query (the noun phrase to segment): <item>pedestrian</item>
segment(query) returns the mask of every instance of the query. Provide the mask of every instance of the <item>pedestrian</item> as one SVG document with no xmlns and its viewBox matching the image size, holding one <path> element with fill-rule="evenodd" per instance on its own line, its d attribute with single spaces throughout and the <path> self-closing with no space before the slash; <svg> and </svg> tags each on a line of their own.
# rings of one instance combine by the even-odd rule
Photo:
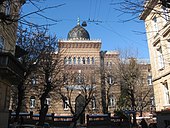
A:
<svg viewBox="0 0 170 128">
<path fill-rule="evenodd" d="M 145 119 L 142 119 L 141 123 L 140 121 L 141 128 L 148 128 L 147 121 L 146 123 Z"/>
</svg>

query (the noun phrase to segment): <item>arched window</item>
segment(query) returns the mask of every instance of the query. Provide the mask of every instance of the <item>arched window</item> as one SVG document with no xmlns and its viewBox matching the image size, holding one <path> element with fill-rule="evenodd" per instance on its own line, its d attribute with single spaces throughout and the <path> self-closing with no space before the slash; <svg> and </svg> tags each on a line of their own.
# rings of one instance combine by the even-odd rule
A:
<svg viewBox="0 0 170 128">
<path fill-rule="evenodd" d="M 69 102 L 67 98 L 67 97 L 64 96 L 63 99 L 63 108 L 64 110 L 68 110 L 69 109 L 68 104 L 69 106 Z"/>
<path fill-rule="evenodd" d="M 6 15 L 10 15 L 10 10 L 11 12 L 10 8 L 11 10 L 11 3 L 10 5 L 11 1 L 9 0 L 6 1 L 5 13 Z"/>
<path fill-rule="evenodd" d="M 73 63 L 76 64 L 76 57 L 73 58 Z"/>
<path fill-rule="evenodd" d="M 109 66 L 109 62 L 106 62 L 106 66 Z"/>
<path fill-rule="evenodd" d="M 67 58 L 65 56 L 64 60 L 64 64 L 67 64 Z"/>
<path fill-rule="evenodd" d="M 83 56 L 82 61 L 82 63 L 85 64 L 85 58 Z"/>
<path fill-rule="evenodd" d="M 112 66 L 112 62 L 110 62 L 110 68 Z"/>
<path fill-rule="evenodd" d="M 35 98 L 36 97 L 32 96 L 30 98 L 30 108 L 35 108 Z"/>
<path fill-rule="evenodd" d="M 51 100 L 51 99 L 49 95 L 46 97 L 46 99 L 44 104 L 48 105 L 49 107 Z"/>
<path fill-rule="evenodd" d="M 4 39 L 1 35 L 0 37 L 0 50 L 1 52 L 4 48 Z"/>
<path fill-rule="evenodd" d="M 78 59 L 78 64 L 81 64 L 81 60 L 79 56 Z"/>
<path fill-rule="evenodd" d="M 68 62 L 70 64 L 72 64 L 72 60 L 71 57 L 69 57 Z"/>
<path fill-rule="evenodd" d="M 90 58 L 88 56 L 87 60 L 87 64 L 90 64 Z"/>
<path fill-rule="evenodd" d="M 91 58 L 92 64 L 96 63 L 95 62 L 94 57 Z"/>
</svg>

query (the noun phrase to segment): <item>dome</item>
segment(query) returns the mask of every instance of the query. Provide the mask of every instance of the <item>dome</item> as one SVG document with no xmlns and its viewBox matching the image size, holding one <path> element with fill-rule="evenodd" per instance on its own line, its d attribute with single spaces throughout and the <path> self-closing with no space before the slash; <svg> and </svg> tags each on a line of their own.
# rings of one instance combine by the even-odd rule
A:
<svg viewBox="0 0 170 128">
<path fill-rule="evenodd" d="M 67 39 L 70 40 L 90 40 L 90 38 L 89 34 L 86 29 L 85 29 L 80 25 L 78 23 L 78 25 L 73 28 L 73 29 L 69 31 Z"/>
</svg>

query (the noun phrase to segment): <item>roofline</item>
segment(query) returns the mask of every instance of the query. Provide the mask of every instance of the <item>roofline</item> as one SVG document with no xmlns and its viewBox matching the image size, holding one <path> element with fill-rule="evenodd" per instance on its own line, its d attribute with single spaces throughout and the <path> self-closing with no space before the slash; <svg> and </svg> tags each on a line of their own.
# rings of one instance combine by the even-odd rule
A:
<svg viewBox="0 0 170 128">
<path fill-rule="evenodd" d="M 81 43 L 90 42 L 88 43 L 93 42 L 100 42 L 101 44 L 101 40 L 100 39 L 88 40 L 71 40 L 63 39 L 59 39 L 58 42 L 71 42 L 73 43 L 77 42 L 75 43 L 83 42 Z"/>
<path fill-rule="evenodd" d="M 145 20 L 146 18 L 157 4 L 158 4 L 158 0 L 146 0 L 144 7 L 144 9 L 140 16 L 139 17 L 140 20 Z"/>
</svg>

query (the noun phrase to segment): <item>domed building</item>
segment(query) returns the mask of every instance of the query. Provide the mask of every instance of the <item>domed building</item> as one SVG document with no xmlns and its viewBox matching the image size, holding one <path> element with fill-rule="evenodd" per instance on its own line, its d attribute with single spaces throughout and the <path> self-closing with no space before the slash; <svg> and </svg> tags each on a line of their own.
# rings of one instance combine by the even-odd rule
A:
<svg viewBox="0 0 170 128">
<path fill-rule="evenodd" d="M 68 38 L 66 39 L 71 40 L 90 40 L 90 36 L 87 30 L 83 28 L 80 24 L 76 24 L 78 25 L 76 26 L 71 30 L 70 31 L 68 34 Z"/>
<path fill-rule="evenodd" d="M 58 40 L 59 46 L 59 51 L 62 52 L 62 57 L 64 65 L 65 65 L 64 72 L 67 76 L 66 75 L 67 78 L 72 77 L 76 77 L 77 82 L 79 83 L 72 83 L 66 82 L 65 85 L 69 90 L 70 86 L 70 85 L 74 85 L 73 93 L 71 99 L 74 105 L 75 103 L 76 105 L 76 97 L 80 95 L 85 95 L 82 93 L 84 88 L 88 88 L 91 86 L 94 88 L 93 93 L 92 100 L 89 104 L 88 107 L 88 111 L 85 112 L 88 113 L 102 113 L 102 108 L 101 101 L 102 103 L 101 94 L 101 66 L 103 65 L 103 68 L 106 64 L 107 68 L 112 66 L 111 65 L 118 59 L 118 52 L 113 51 L 111 52 L 106 52 L 104 56 L 102 57 L 101 54 L 105 52 L 101 52 L 101 47 L 102 43 L 100 39 L 91 39 L 89 33 L 82 25 L 81 26 L 79 20 L 77 24 L 77 25 L 70 30 L 69 32 L 66 40 L 60 39 Z M 120 93 L 120 91 L 117 85 L 113 88 L 117 91 L 111 91 L 110 96 L 111 99 L 108 98 L 112 103 L 109 108 L 110 111 L 114 111 L 113 110 L 116 106 L 116 101 L 118 98 Z M 69 114 L 71 112 L 66 109 L 64 112 Z M 102 59 L 105 60 L 105 61 L 102 65 Z M 61 113 L 63 109 L 64 108 L 61 108 Z M 108 84 L 107 82 L 104 84 Z"/>
<path fill-rule="evenodd" d="M 60 58 L 62 67 L 61 69 L 57 68 L 61 71 L 61 77 L 56 76 L 61 79 L 60 84 L 62 83 L 62 87 L 53 91 L 49 93 L 48 98 L 47 96 L 45 104 L 48 105 L 48 114 L 53 114 L 57 116 L 70 116 L 82 114 L 80 118 L 79 123 L 84 123 L 86 114 L 101 114 L 109 112 L 109 113 L 114 114 L 114 110 L 118 108 L 117 102 L 121 95 L 120 91 L 121 89 L 117 82 L 115 82 L 113 74 L 115 66 L 114 63 L 119 60 L 119 53 L 116 51 L 110 51 L 106 52 L 101 50 L 102 43 L 100 39 L 96 40 L 90 38 L 89 32 L 78 22 L 76 26 L 74 27 L 68 32 L 67 39 L 58 39 L 58 46 L 59 50 L 57 54 Z M 40 105 L 40 101 L 39 99 L 42 81 L 36 81 L 36 75 L 32 78 L 34 79 L 30 78 L 32 85 L 38 85 L 38 89 L 35 91 L 36 86 L 35 86 L 28 91 L 27 101 L 25 102 L 27 111 L 31 111 L 36 114 L 39 113 Z M 41 76 L 37 72 L 37 77 Z M 84 108 L 85 112 L 81 113 Z"/>
<path fill-rule="evenodd" d="M 74 27 L 68 32 L 67 39 L 59 39 L 58 42 L 59 52 L 62 61 L 62 65 L 65 67 L 62 69 L 63 83 L 63 88 L 61 89 L 62 93 L 57 98 L 53 96 L 56 92 L 55 91 L 49 94 L 49 95 L 46 99 L 49 106 L 48 113 L 54 113 L 57 115 L 73 115 L 73 110 L 77 114 L 81 112 L 81 110 L 86 103 L 89 102 L 84 114 L 95 113 L 102 113 L 102 105 L 101 82 L 104 77 L 102 77 L 101 72 L 102 72 L 101 67 L 105 67 L 105 71 L 111 68 L 113 63 L 118 60 L 118 52 L 101 52 L 101 45 L 102 43 L 100 39 L 95 40 L 90 38 L 90 34 L 84 27 L 80 25 L 79 21 L 75 27 Z M 28 101 L 26 106 L 34 113 L 39 113 L 40 103 L 38 99 L 38 93 L 34 90 L 29 90 L 29 96 L 27 96 Z M 111 88 L 108 98 L 107 96 L 107 101 L 109 105 L 109 112 L 113 111 L 116 107 L 116 102 L 120 94 L 120 90 L 119 86 L 115 85 L 114 84 L 114 88 L 115 89 Z M 104 84 L 112 84 L 112 79 L 110 76 L 109 83 L 107 82 Z M 104 59 L 106 61 L 100 61 Z M 101 55 L 104 53 L 104 56 Z M 83 119 L 84 121 L 84 115 Z"/>
</svg>

